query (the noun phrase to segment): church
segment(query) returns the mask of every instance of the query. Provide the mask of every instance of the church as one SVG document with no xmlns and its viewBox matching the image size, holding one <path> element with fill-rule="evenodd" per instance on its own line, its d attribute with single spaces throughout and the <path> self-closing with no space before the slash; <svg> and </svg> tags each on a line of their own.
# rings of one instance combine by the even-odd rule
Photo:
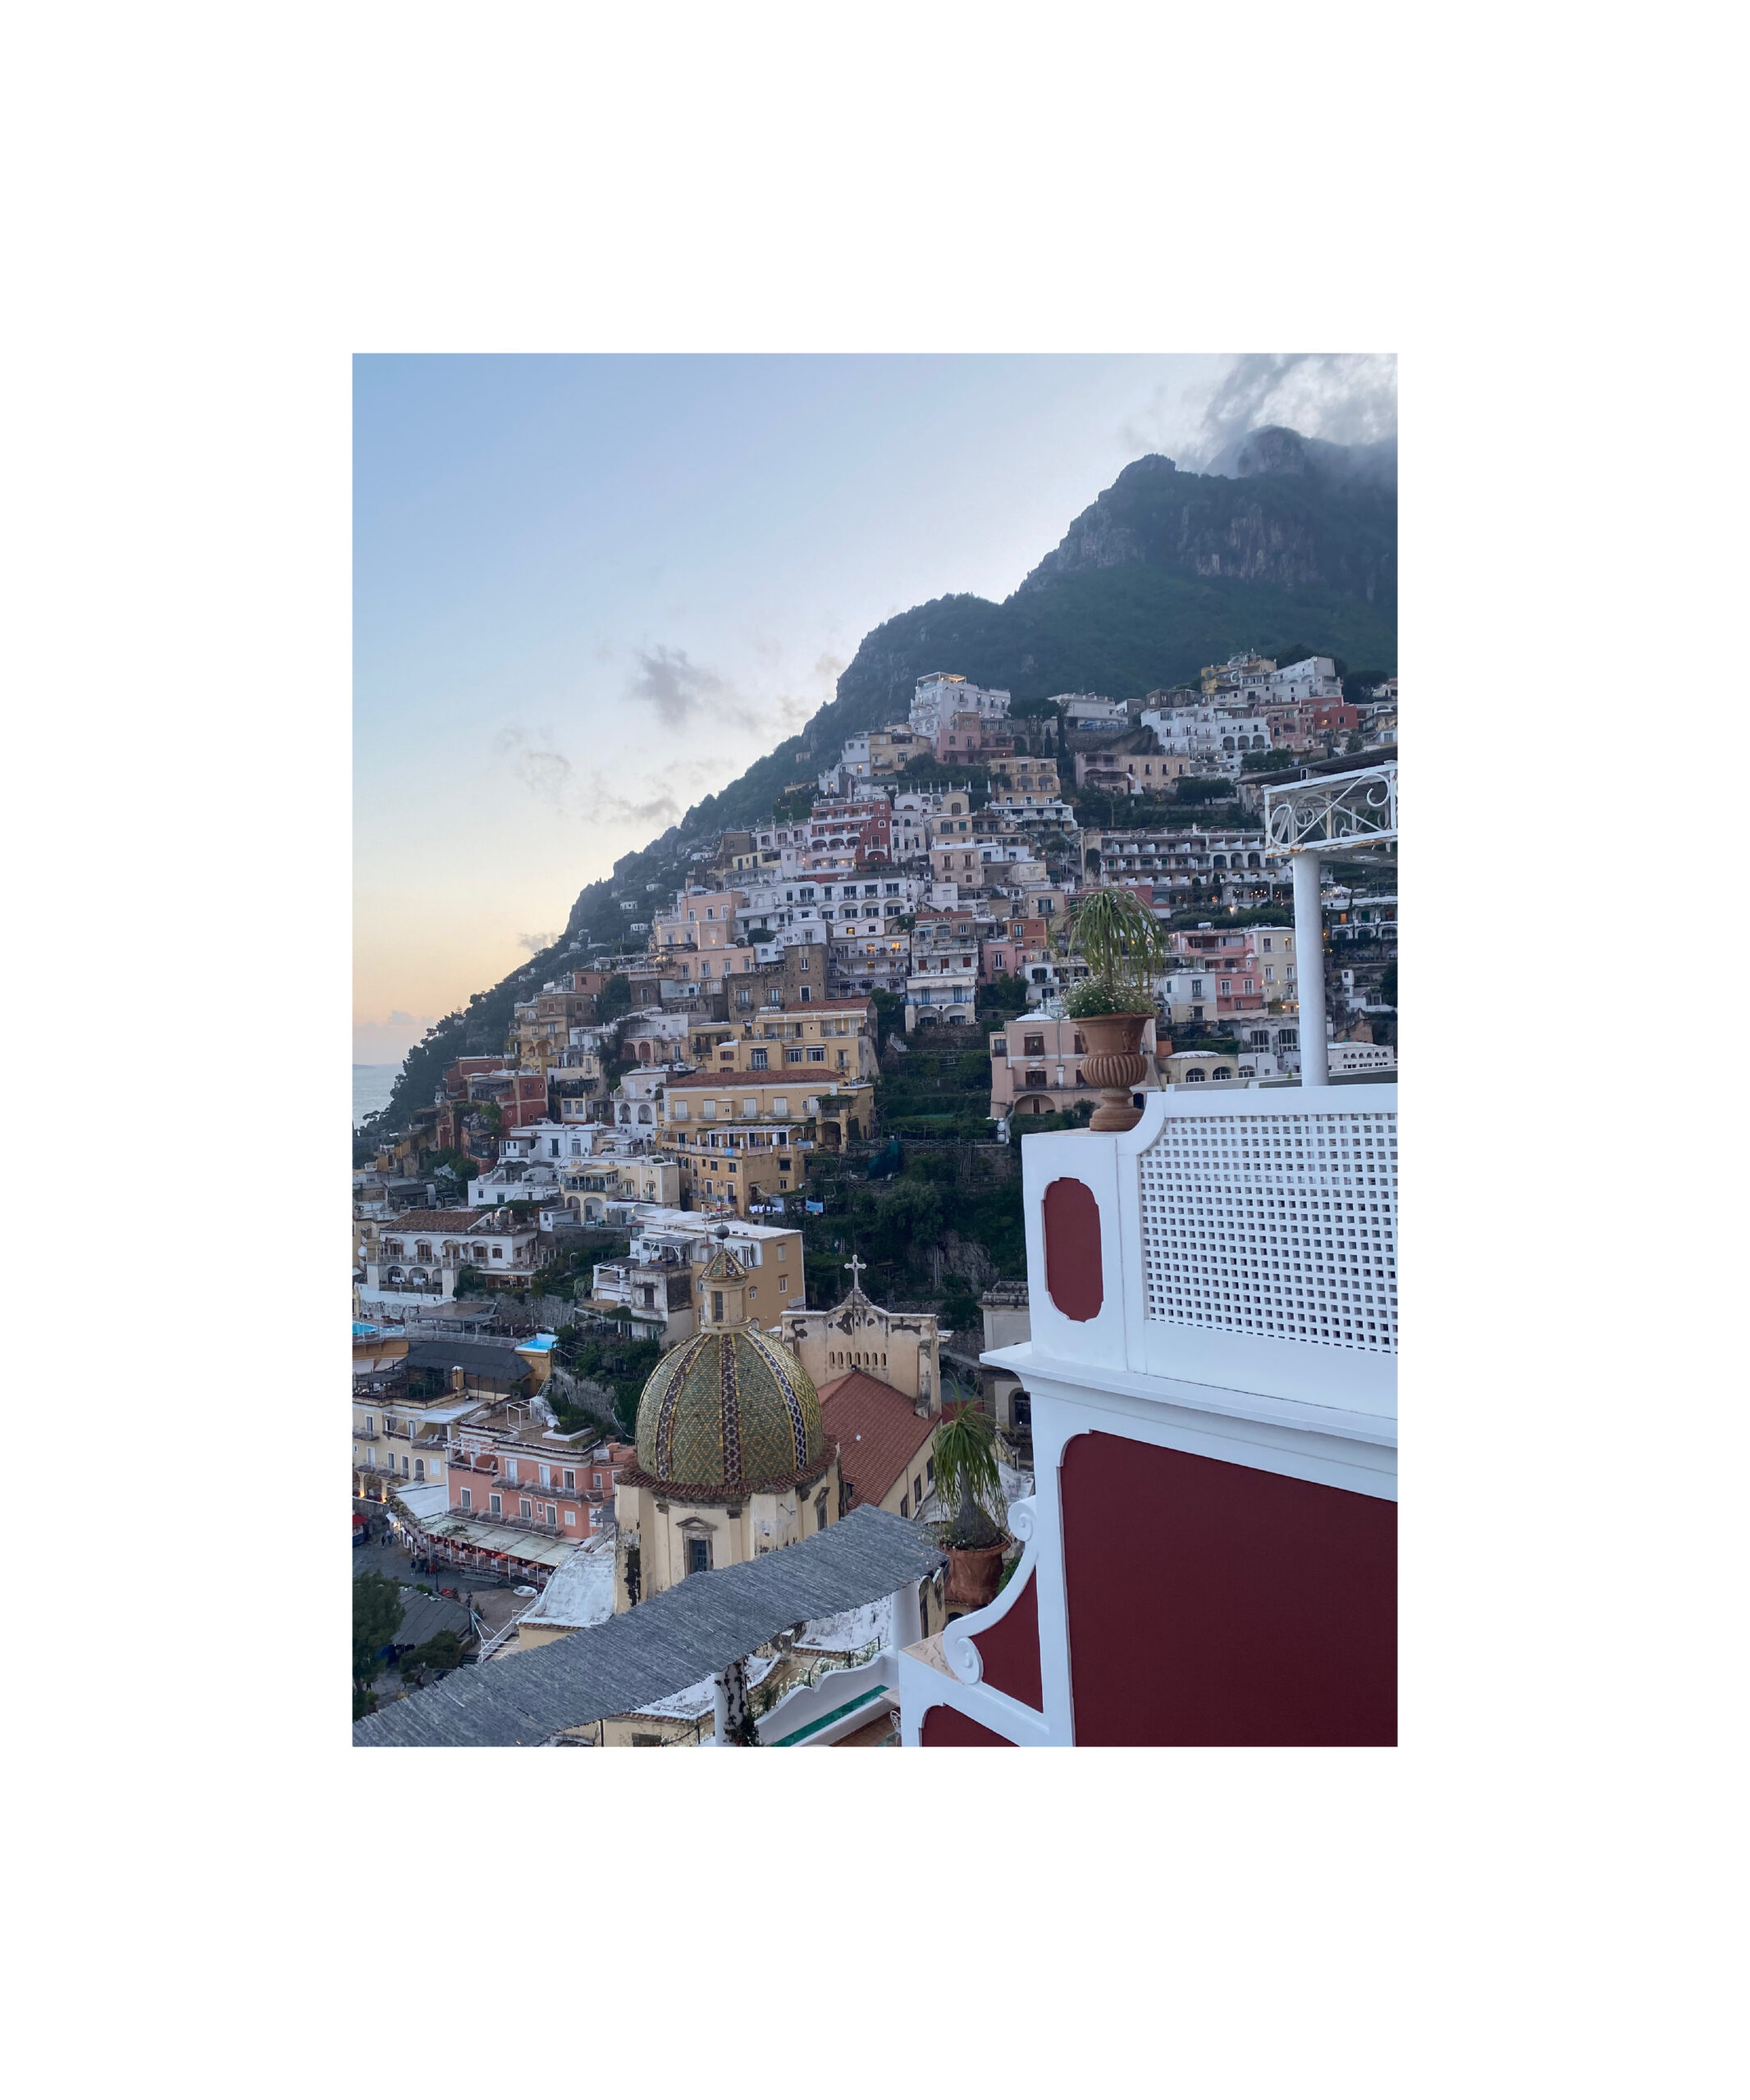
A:
<svg viewBox="0 0 1750 2100">
<path fill-rule="evenodd" d="M 700 1332 L 665 1354 L 646 1384 L 637 1413 L 636 1462 L 617 1482 L 615 1610 L 623 1612 L 697 1573 L 737 1564 L 821 1531 L 861 1502 L 914 1519 L 934 1486 L 934 1447 L 941 1423 L 939 1340 L 934 1315 L 896 1313 L 874 1303 L 860 1288 L 861 1261 L 847 1263 L 852 1281 L 843 1300 L 829 1311 L 791 1311 L 768 1333 L 748 1311 L 749 1273 L 726 1245 L 727 1227 L 718 1227 L 716 1249 L 701 1275 Z"/>
<path fill-rule="evenodd" d="M 839 1304 L 829 1310 L 790 1310 L 782 1317 L 783 1338 L 819 1390 L 850 1371 L 860 1369 L 933 1411 L 939 1407 L 941 1393 L 938 1322 L 934 1314 L 893 1312 L 874 1303 L 861 1289 L 860 1272 L 866 1265 L 854 1257 L 845 1266 L 852 1276 L 851 1290 Z"/>
<path fill-rule="evenodd" d="M 720 1243 L 701 1275 L 700 1331 L 669 1352 L 654 1369 L 639 1400 L 634 1463 L 616 1483 L 615 1611 L 623 1612 L 696 1573 L 744 1562 L 821 1531 L 843 1513 L 837 1446 L 827 1432 L 815 1382 L 781 1338 L 762 1332 L 747 1312 L 748 1273 L 722 1241 L 727 1229 L 719 1228 Z"/>
</svg>

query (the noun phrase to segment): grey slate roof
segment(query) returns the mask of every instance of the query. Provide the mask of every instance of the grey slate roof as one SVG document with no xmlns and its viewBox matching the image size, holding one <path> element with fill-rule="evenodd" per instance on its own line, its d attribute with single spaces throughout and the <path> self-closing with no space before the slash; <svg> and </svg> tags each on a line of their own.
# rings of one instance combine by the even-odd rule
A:
<svg viewBox="0 0 1750 2100">
<path fill-rule="evenodd" d="M 514 1382 L 532 1371 L 528 1358 L 518 1354 L 513 1346 L 472 1340 L 441 1338 L 411 1342 L 405 1358 L 409 1369 L 432 1370 L 445 1372 L 459 1365 L 473 1375 Z"/>
<path fill-rule="evenodd" d="M 394 1638 L 397 1648 L 421 1646 L 445 1629 L 465 1636 L 470 1625 L 468 1613 L 461 1605 L 445 1598 L 427 1596 L 404 1584 L 400 1589 L 404 1615 Z"/>
<path fill-rule="evenodd" d="M 866 1605 L 934 1572 L 946 1557 L 921 1527 L 877 1508 L 864 1505 L 829 1528 L 793 1545 L 733 1567 L 695 1575 L 628 1612 L 528 1652 L 460 1670 L 354 1724 L 354 1742 L 358 1746 L 493 1746 L 540 1745 L 561 1731 L 652 1704 L 699 1682 L 793 1626 Z"/>
</svg>

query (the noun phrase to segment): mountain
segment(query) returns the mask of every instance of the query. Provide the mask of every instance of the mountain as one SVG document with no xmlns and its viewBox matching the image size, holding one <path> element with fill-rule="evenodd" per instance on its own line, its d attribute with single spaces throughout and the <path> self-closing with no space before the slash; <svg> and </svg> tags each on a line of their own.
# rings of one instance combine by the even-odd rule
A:
<svg viewBox="0 0 1750 2100">
<path fill-rule="evenodd" d="M 699 841 L 763 816 L 785 788 L 829 764 L 849 734 L 905 719 L 917 678 L 931 670 L 957 670 L 980 685 L 1008 688 L 1018 701 L 1076 690 L 1125 697 L 1195 678 L 1201 666 L 1250 648 L 1272 655 L 1291 641 L 1383 673 L 1396 669 L 1396 441 L 1346 448 L 1273 426 L 1250 433 L 1216 459 L 1211 472 L 1182 472 L 1172 459 L 1154 454 L 1133 462 L 1071 524 L 1063 538 L 1000 604 L 966 593 L 937 598 L 883 623 L 865 637 L 829 701 L 803 728 L 645 849 L 616 862 L 612 879 L 588 885 L 574 903 L 562 942 L 470 1003 L 467 1015 L 411 1056 L 386 1120 L 389 1125 L 430 1096 L 442 1064 L 459 1053 L 500 1045 L 514 1002 L 559 966 L 566 940 L 620 934 L 619 896 L 678 886 Z"/>
</svg>

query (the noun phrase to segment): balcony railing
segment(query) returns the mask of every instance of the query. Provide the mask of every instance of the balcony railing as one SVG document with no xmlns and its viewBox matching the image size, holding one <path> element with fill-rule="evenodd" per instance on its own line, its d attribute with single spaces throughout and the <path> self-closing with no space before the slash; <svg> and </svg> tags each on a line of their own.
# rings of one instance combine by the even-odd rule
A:
<svg viewBox="0 0 1750 2100">
<path fill-rule="evenodd" d="M 452 1504 L 445 1516 L 436 1522 L 459 1520 L 497 1525 L 526 1532 L 533 1532 L 551 1538 L 569 1537 L 574 1540 L 579 1536 L 579 1527 L 547 1524 L 543 1521 L 504 1512 L 495 1512 L 478 1508 L 469 1509 Z"/>
</svg>

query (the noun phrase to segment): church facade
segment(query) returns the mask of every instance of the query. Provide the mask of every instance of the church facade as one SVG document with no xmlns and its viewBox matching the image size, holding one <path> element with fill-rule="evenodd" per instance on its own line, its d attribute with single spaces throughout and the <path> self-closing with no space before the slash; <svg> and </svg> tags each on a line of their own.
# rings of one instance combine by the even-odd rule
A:
<svg viewBox="0 0 1750 2100">
<path fill-rule="evenodd" d="M 860 1271 L 865 1265 L 855 1258 L 845 1265 L 853 1276 L 851 1289 L 841 1303 L 828 1310 L 791 1310 L 782 1316 L 783 1340 L 818 1389 L 854 1370 L 861 1370 L 933 1410 L 939 1407 L 941 1390 L 938 1326 L 935 1315 L 894 1312 L 874 1303 L 860 1288 Z"/>
</svg>

